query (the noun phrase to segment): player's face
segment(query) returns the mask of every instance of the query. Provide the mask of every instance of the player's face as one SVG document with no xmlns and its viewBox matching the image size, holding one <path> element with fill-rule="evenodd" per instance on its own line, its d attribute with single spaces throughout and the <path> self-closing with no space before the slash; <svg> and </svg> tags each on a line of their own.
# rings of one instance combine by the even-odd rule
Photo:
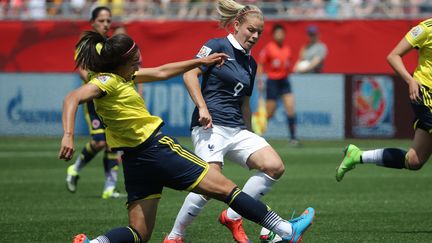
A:
<svg viewBox="0 0 432 243">
<path fill-rule="evenodd" d="M 128 68 L 127 72 L 127 76 L 128 80 L 131 80 L 137 71 L 138 71 L 142 64 L 142 58 L 139 50 L 138 50 L 132 59 L 128 62 L 127 67 Z"/>
<path fill-rule="evenodd" d="M 98 15 L 96 19 L 91 22 L 91 24 L 94 30 L 100 34 L 104 36 L 106 36 L 111 26 L 111 13 L 106 10 L 101 10 Z"/>
<path fill-rule="evenodd" d="M 276 42 L 280 44 L 282 44 L 284 42 L 285 36 L 285 31 L 282 29 L 276 29 L 273 34 L 273 37 Z"/>
<path fill-rule="evenodd" d="M 234 22 L 235 33 L 234 34 L 235 39 L 237 40 L 244 49 L 248 51 L 252 49 L 252 48 L 258 41 L 261 36 L 264 29 L 264 23 L 263 19 L 259 16 L 255 15 L 250 15 L 245 17 L 245 20 L 242 24 L 237 21 Z"/>
</svg>

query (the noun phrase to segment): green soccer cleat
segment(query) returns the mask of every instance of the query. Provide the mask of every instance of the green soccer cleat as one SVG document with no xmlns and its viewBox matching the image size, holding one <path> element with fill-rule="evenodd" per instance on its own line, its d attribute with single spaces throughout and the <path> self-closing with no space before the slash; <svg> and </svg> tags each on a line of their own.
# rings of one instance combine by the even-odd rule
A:
<svg viewBox="0 0 432 243">
<path fill-rule="evenodd" d="M 355 168 L 355 165 L 360 163 L 360 158 L 363 152 L 356 146 L 351 144 L 349 144 L 344 150 L 344 157 L 341 163 L 336 169 L 336 179 L 338 182 L 342 180 L 345 174 L 346 173 L 351 170 Z"/>
<path fill-rule="evenodd" d="M 128 196 L 126 195 L 121 193 L 115 188 L 108 188 L 104 190 L 101 197 L 103 199 L 111 199 L 124 198 Z"/>
<path fill-rule="evenodd" d="M 66 187 L 69 192 L 74 193 L 75 193 L 77 189 L 77 185 L 79 177 L 78 172 L 75 170 L 74 165 L 70 165 L 67 170 L 66 183 Z"/>
</svg>

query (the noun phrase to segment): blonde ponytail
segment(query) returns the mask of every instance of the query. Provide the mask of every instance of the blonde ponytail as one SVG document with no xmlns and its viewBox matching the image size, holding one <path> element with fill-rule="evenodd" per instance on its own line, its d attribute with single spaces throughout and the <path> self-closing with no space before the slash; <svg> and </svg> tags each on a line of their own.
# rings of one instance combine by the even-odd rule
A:
<svg viewBox="0 0 432 243">
<path fill-rule="evenodd" d="M 247 5 L 245 6 L 236 2 L 233 0 L 218 0 L 217 10 L 219 14 L 219 20 L 221 27 L 226 28 L 236 20 L 241 23 L 245 20 L 244 19 L 247 14 L 252 14 L 252 13 L 256 14 L 263 19 L 263 15 L 261 11 L 257 6 L 253 5 Z"/>
</svg>

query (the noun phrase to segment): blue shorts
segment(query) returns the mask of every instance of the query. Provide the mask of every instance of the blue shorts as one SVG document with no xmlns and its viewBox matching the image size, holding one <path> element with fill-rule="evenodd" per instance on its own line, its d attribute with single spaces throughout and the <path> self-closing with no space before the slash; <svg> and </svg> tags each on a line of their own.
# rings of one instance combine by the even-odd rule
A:
<svg viewBox="0 0 432 243">
<path fill-rule="evenodd" d="M 420 129 L 424 130 L 429 133 L 432 134 L 432 111 L 431 113 L 432 107 L 432 92 L 428 87 L 424 86 L 422 86 L 420 90 L 421 101 L 415 103 L 411 103 L 412 108 L 415 114 L 414 129 Z"/>
<path fill-rule="evenodd" d="M 276 100 L 280 98 L 283 95 L 292 93 L 291 86 L 290 82 L 288 78 L 284 78 L 284 79 L 277 80 L 267 79 L 266 87 L 266 99 L 269 100 Z"/>
<path fill-rule="evenodd" d="M 89 101 L 84 104 L 84 112 L 87 123 L 89 130 L 90 135 L 91 135 L 93 140 L 98 141 L 106 141 L 105 132 L 105 128 L 101 120 L 97 114 L 95 108 L 93 101 Z"/>
<path fill-rule="evenodd" d="M 177 190 L 184 190 L 191 191 L 203 178 L 209 169 L 209 165 L 197 156 L 183 147 L 174 139 L 163 134 L 159 134 L 148 139 L 142 144 L 130 150 L 124 150 L 122 157 L 125 185 L 128 196 L 128 204 L 138 200 L 160 198 L 164 186 Z"/>
</svg>

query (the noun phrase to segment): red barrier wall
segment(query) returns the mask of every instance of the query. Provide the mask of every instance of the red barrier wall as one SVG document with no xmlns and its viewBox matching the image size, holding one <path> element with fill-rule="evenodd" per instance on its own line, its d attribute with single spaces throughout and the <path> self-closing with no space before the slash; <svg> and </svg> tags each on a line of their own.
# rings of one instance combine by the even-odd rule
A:
<svg viewBox="0 0 432 243">
<path fill-rule="evenodd" d="M 329 73 L 392 73 L 391 69 L 386 62 L 385 57 L 409 29 L 421 20 L 352 20 L 350 21 L 317 21 L 313 22 L 299 21 L 278 21 L 286 26 L 288 31 L 287 42 L 291 45 L 296 57 L 301 46 L 307 39 L 305 29 L 307 25 L 313 23 L 319 26 L 321 38 L 328 46 L 329 52 L 324 68 L 324 72 Z M 73 58 L 74 46 L 80 33 L 86 29 L 91 29 L 86 21 L 48 21 L 28 22 L 0 21 L 0 72 L 71 72 L 74 68 Z M 125 24 L 127 32 L 134 38 L 141 49 L 145 67 L 159 65 L 167 62 L 192 58 L 200 48 L 203 43 L 210 38 L 225 36 L 228 32 L 218 28 L 216 22 L 208 21 L 145 21 L 141 22 L 133 22 Z M 270 37 L 270 31 L 274 21 L 267 21 L 262 38 L 252 52 L 255 56 Z M 406 57 L 409 71 L 413 71 L 417 57 L 414 52 Z"/>
</svg>

